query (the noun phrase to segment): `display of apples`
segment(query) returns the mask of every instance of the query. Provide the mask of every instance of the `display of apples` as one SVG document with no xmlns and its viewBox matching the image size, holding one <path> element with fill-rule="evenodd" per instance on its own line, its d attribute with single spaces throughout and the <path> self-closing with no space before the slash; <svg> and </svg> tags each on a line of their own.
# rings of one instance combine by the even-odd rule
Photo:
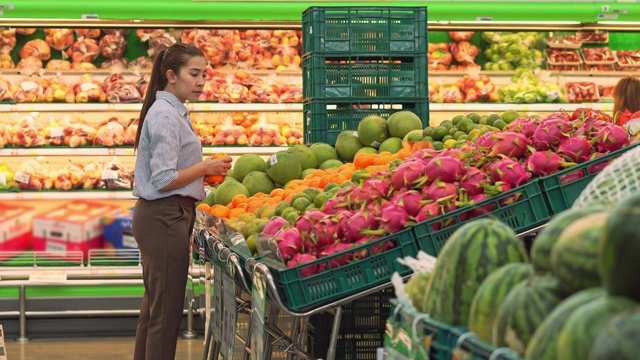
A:
<svg viewBox="0 0 640 360">
<path fill-rule="evenodd" d="M 13 60 L 9 54 L 5 53 L 6 54 L 0 54 L 0 69 L 12 69 L 16 67 L 13 61 Z"/>
<path fill-rule="evenodd" d="M 262 122 L 252 126 L 248 131 L 249 136 L 249 140 L 248 145 L 253 146 L 280 146 L 285 145 L 286 141 L 285 140 L 280 133 L 278 126 L 274 124 L 267 124 Z"/>
<path fill-rule="evenodd" d="M 280 129 L 282 137 L 286 141 L 287 145 L 291 145 L 302 144 L 304 143 L 303 133 L 302 129 L 292 127 L 288 125 L 282 125 Z"/>
<path fill-rule="evenodd" d="M 198 137 L 202 145 L 213 145 L 215 131 L 214 127 L 207 124 L 204 124 L 196 121 L 193 125 L 194 130 Z"/>
<path fill-rule="evenodd" d="M 0 191 L 12 190 L 18 187 L 18 184 L 14 180 L 14 173 L 7 164 L 2 163 L 0 166 Z"/>
<path fill-rule="evenodd" d="M 447 70 L 449 66 L 453 60 L 453 56 L 450 51 L 449 43 L 428 43 L 428 51 L 427 55 L 428 65 L 428 69 L 433 70 Z"/>
<path fill-rule="evenodd" d="M 97 41 L 91 38 L 79 38 L 66 50 L 67 54 L 71 59 L 72 63 L 80 63 L 85 62 L 92 63 L 100 53 L 100 48 Z"/>
<path fill-rule="evenodd" d="M 8 54 L 15 46 L 17 41 L 15 35 L 16 29 L 5 29 L 0 31 L 0 52 L 3 54 Z"/>
<path fill-rule="evenodd" d="M 26 78 L 21 81 L 18 85 L 17 91 L 13 92 L 17 103 L 23 103 L 44 102 L 44 91 L 42 86 L 37 82 L 37 78 L 32 79 L 30 78 Z"/>
<path fill-rule="evenodd" d="M 430 98 L 431 102 L 440 103 L 462 103 L 464 100 L 464 95 L 458 84 L 442 84 L 437 88 L 438 92 L 433 94 Z"/>
<path fill-rule="evenodd" d="M 577 31 L 576 36 L 577 40 L 583 43 L 607 43 L 609 40 L 609 35 L 607 31 Z"/>
<path fill-rule="evenodd" d="M 73 44 L 74 40 L 74 33 L 72 29 L 64 28 L 45 28 L 44 30 L 46 43 L 53 48 L 59 51 L 65 50 Z"/>
<path fill-rule="evenodd" d="M 42 146 L 46 143 L 42 127 L 37 123 L 33 117 L 29 116 L 23 116 L 14 124 L 7 128 L 7 136 L 11 139 L 7 143 L 12 146 L 23 147 L 38 147 Z"/>
<path fill-rule="evenodd" d="M 224 124 L 220 124 L 214 127 L 214 136 L 211 145 L 217 146 L 228 145 L 247 145 L 248 139 L 245 128 L 241 126 L 232 125 Z"/>
<path fill-rule="evenodd" d="M 487 75 L 475 73 L 475 74 L 465 76 L 464 78 L 460 80 L 458 85 L 464 96 L 464 102 L 470 103 L 471 102 L 499 102 L 499 96 L 496 87 Z"/>
<path fill-rule="evenodd" d="M 239 84 L 227 84 L 219 87 L 219 92 L 218 101 L 221 103 L 245 103 L 256 102 L 257 96 L 250 93 L 247 87 Z"/>
<path fill-rule="evenodd" d="M 87 74 L 83 74 L 77 83 L 73 85 L 73 89 L 75 96 L 75 101 L 79 103 L 85 103 L 106 102 L 107 98 L 106 93 L 102 89 L 102 84 L 98 81 L 93 79 L 91 75 Z"/>
<path fill-rule="evenodd" d="M 255 112 L 237 112 L 232 115 L 232 119 L 233 125 L 240 126 L 246 129 L 257 123 L 259 118 L 259 113 Z"/>
<path fill-rule="evenodd" d="M 479 51 L 477 46 L 473 45 L 467 41 L 462 41 L 458 42 L 455 42 L 450 45 L 451 52 L 456 61 L 461 64 L 473 64 L 477 55 Z"/>
<path fill-rule="evenodd" d="M 31 57 L 24 58 L 20 60 L 16 66 L 19 69 L 24 69 L 26 73 L 31 73 L 35 72 L 35 71 L 43 68 L 43 64 L 42 60 L 39 59 L 31 56 Z"/>
<path fill-rule="evenodd" d="M 615 69 L 614 64 L 584 64 L 583 66 L 583 70 L 590 71 L 615 71 Z"/>
<path fill-rule="evenodd" d="M 640 66 L 640 50 L 617 50 L 616 53 L 618 64 L 623 65 L 636 66 Z"/>
<path fill-rule="evenodd" d="M 570 63 L 577 64 L 583 63 L 577 50 L 558 49 L 550 48 L 546 50 L 547 58 L 548 62 L 554 65 Z"/>
<path fill-rule="evenodd" d="M 49 190 L 54 188 L 56 173 L 53 169 L 39 158 L 38 158 L 28 160 L 21 164 L 14 174 L 14 180 L 18 185 L 19 189 L 24 190 L 31 190 L 35 191 L 44 190 Z"/>
<path fill-rule="evenodd" d="M 125 129 L 123 125 L 119 122 L 118 118 L 112 117 L 103 125 L 98 128 L 94 141 L 94 145 L 99 146 L 111 147 L 116 146 L 122 146 L 125 141 Z"/>
<path fill-rule="evenodd" d="M 611 49 L 607 47 L 602 47 L 598 48 L 584 48 L 580 50 L 584 59 L 585 63 L 592 62 L 612 62 L 616 61 L 615 55 Z"/>
<path fill-rule="evenodd" d="M 34 57 L 40 60 L 49 60 L 51 57 L 51 49 L 49 45 L 43 40 L 39 39 L 35 39 L 27 42 L 22 48 L 19 53 L 20 58 L 25 59 L 25 58 Z"/>
<path fill-rule="evenodd" d="M 613 92 L 615 88 L 615 85 L 598 85 L 598 93 L 600 98 L 611 98 Z"/>
<path fill-rule="evenodd" d="M 597 102 L 599 98 L 598 90 L 596 84 L 592 82 L 569 82 L 566 84 L 567 94 L 567 101 L 572 103 L 591 102 Z"/>
<path fill-rule="evenodd" d="M 549 48 L 575 49 L 580 48 L 582 42 L 574 35 L 555 35 L 546 37 L 545 42 Z"/>
<path fill-rule="evenodd" d="M 101 35 L 101 30 L 97 28 L 94 28 L 90 29 L 74 29 L 75 33 L 78 38 L 85 37 L 93 39 L 99 39 Z"/>
</svg>

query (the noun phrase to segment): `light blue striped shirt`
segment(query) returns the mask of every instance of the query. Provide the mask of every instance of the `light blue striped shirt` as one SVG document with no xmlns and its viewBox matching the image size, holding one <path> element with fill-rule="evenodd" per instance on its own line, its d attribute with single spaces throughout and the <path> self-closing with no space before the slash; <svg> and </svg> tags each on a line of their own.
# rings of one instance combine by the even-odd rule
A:
<svg viewBox="0 0 640 360">
<path fill-rule="evenodd" d="M 158 91 L 154 102 L 145 117 L 140 136 L 135 167 L 135 178 L 133 195 L 148 200 L 154 200 L 174 195 L 188 196 L 200 201 L 205 198 L 203 183 L 204 177 L 199 178 L 186 186 L 173 190 L 161 192 L 160 190 L 178 178 L 178 170 L 189 167 L 203 160 L 202 146 L 193 128 L 185 105 L 181 103 L 175 95 L 164 91 Z"/>
</svg>

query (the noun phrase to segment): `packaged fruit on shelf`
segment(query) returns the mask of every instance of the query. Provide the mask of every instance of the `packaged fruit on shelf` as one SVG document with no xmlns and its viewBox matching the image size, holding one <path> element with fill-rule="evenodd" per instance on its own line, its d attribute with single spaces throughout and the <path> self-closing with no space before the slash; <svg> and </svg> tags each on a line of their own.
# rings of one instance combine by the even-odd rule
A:
<svg viewBox="0 0 640 360">
<path fill-rule="evenodd" d="M 101 146 L 111 147 L 116 146 L 121 146 L 124 144 L 125 136 L 125 128 L 119 121 L 118 117 L 112 117 L 103 125 L 98 128 L 96 134 L 94 141 L 94 145 Z"/>
<path fill-rule="evenodd" d="M 539 79 L 532 71 L 522 70 L 511 78 L 513 85 L 506 85 L 499 88 L 498 92 L 501 102 L 510 103 L 551 103 L 564 102 L 564 96 L 560 88 L 557 84 L 549 82 L 543 79 Z"/>
<path fill-rule="evenodd" d="M 614 64 L 600 64 L 596 65 L 590 64 L 584 64 L 583 66 L 583 70 L 590 71 L 615 71 L 615 68 Z"/>
<path fill-rule="evenodd" d="M 51 46 L 54 50 L 62 51 L 68 48 L 73 44 L 74 40 L 74 33 L 72 29 L 66 28 L 45 28 L 44 30 L 46 43 Z"/>
<path fill-rule="evenodd" d="M 453 61 L 453 57 L 450 51 L 449 43 L 428 43 L 428 51 L 427 55 L 428 67 L 429 70 L 447 70 L 452 62 Z"/>
<path fill-rule="evenodd" d="M 597 44 L 601 44 L 608 43 L 609 39 L 609 33 L 606 31 L 579 31 L 575 33 L 577 39 L 584 44 L 592 43 Z"/>
<path fill-rule="evenodd" d="M 544 39 L 545 44 L 550 48 L 569 49 L 578 49 L 582 46 L 582 42 L 574 35 L 553 35 Z"/>
<path fill-rule="evenodd" d="M 278 125 L 267 123 L 265 116 L 262 116 L 259 122 L 250 127 L 247 131 L 248 141 L 248 146 L 281 146 L 286 144 L 286 140 L 282 136 Z"/>
<path fill-rule="evenodd" d="M 543 47 L 541 41 L 543 37 L 542 33 L 530 32 L 520 32 L 516 33 L 502 32 L 483 32 L 482 37 L 487 44 L 484 54 L 488 61 L 482 68 L 486 70 L 503 70 L 526 69 L 535 69 L 542 67 L 543 57 L 542 51 Z"/>
<path fill-rule="evenodd" d="M 43 40 L 39 39 L 35 39 L 27 42 L 21 49 L 19 53 L 20 58 L 24 59 L 32 57 L 45 61 L 51 59 L 51 49 L 49 45 Z"/>
<path fill-rule="evenodd" d="M 14 180 L 14 173 L 7 164 L 2 163 L 0 166 L 0 191 L 4 191 L 16 189 L 18 185 Z"/>
<path fill-rule="evenodd" d="M 602 47 L 600 48 L 585 48 L 581 49 L 581 53 L 583 57 L 585 64 L 594 65 L 613 65 L 617 59 L 615 53 L 608 47 Z"/>
<path fill-rule="evenodd" d="M 0 32 L 0 51 L 4 54 L 8 54 L 15 46 L 17 41 L 15 35 L 16 29 L 6 29 L 1 31 Z"/>
<path fill-rule="evenodd" d="M 223 145 L 247 145 L 248 141 L 248 137 L 245 129 L 243 126 L 235 125 L 233 124 L 233 120 L 230 116 L 224 119 L 223 124 L 217 124 L 213 129 L 213 138 L 212 143 L 206 145 L 214 145 L 218 146 Z"/>
<path fill-rule="evenodd" d="M 41 125 L 35 121 L 34 116 L 23 116 L 14 124 L 6 127 L 5 135 L 4 136 L 6 145 L 18 147 L 38 147 L 46 145 L 46 141 L 43 129 Z"/>
<path fill-rule="evenodd" d="M 581 69 L 581 65 L 552 65 L 548 63 L 547 64 L 546 66 L 547 70 L 558 71 L 580 71 Z"/>
<path fill-rule="evenodd" d="M 610 99 L 612 98 L 612 94 L 615 87 L 615 85 L 598 85 L 598 93 L 601 100 L 607 98 L 605 99 Z"/>
<path fill-rule="evenodd" d="M 558 49 L 550 48 L 546 50 L 547 60 L 548 65 L 578 65 L 582 64 L 582 60 L 577 50 L 565 49 Z"/>
<path fill-rule="evenodd" d="M 566 85 L 567 97 L 567 101 L 571 103 L 594 102 L 599 101 L 599 96 L 597 87 L 594 82 L 567 82 Z"/>
</svg>

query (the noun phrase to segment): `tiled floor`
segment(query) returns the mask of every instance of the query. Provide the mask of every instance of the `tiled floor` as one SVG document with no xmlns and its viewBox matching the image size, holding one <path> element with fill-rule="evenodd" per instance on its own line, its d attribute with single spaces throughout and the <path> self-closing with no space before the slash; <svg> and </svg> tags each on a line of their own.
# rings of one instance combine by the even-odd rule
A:
<svg viewBox="0 0 640 360">
<path fill-rule="evenodd" d="M 7 360 L 123 360 L 133 359 L 134 338 L 92 338 L 90 339 L 49 340 L 39 339 L 22 344 L 5 338 Z M 203 336 L 190 340 L 179 338 L 175 360 L 202 360 L 204 349 Z"/>
</svg>

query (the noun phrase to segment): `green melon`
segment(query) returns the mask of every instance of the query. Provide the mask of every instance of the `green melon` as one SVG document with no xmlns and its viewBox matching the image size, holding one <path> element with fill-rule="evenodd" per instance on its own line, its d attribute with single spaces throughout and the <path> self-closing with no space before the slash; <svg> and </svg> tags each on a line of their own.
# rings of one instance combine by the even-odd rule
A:
<svg viewBox="0 0 640 360">
<path fill-rule="evenodd" d="M 519 263 L 512 263 L 503 266 L 491 273 L 481 284 L 473 298 L 470 309 L 468 324 L 469 331 L 473 332 L 483 340 L 489 343 L 492 341 L 492 328 L 499 309 L 502 303 L 512 288 L 523 280 L 533 275 L 533 268 L 531 264 Z"/>
<path fill-rule="evenodd" d="M 393 113 L 387 120 L 388 127 L 390 135 L 402 139 L 408 133 L 413 130 L 422 130 L 424 126 L 420 118 L 414 113 L 410 111 L 405 110 Z"/>
<path fill-rule="evenodd" d="M 557 345 L 558 337 L 568 319 L 576 309 L 600 297 L 604 297 L 607 294 L 603 288 L 591 288 L 577 292 L 564 300 L 547 316 L 534 333 L 527 346 L 524 355 L 527 360 L 557 360 Z"/>
<path fill-rule="evenodd" d="M 560 280 L 552 276 L 535 276 L 521 282 L 508 294 L 499 311 L 494 326 L 492 340 L 493 345 L 499 347 L 508 347 L 522 355 L 535 331 L 543 321 L 551 312 L 569 293 Z"/>
<path fill-rule="evenodd" d="M 554 275 L 575 291 L 591 287 L 601 286 L 601 281 L 598 269 L 598 262 L 597 258 L 598 246 L 598 241 L 604 229 L 605 224 L 609 216 L 608 212 L 604 211 L 588 215 L 571 223 L 560 235 L 551 252 L 551 268 Z"/>
<path fill-rule="evenodd" d="M 271 178 L 267 174 L 263 172 L 253 171 L 246 175 L 242 183 L 247 189 L 249 191 L 250 197 L 260 192 L 267 194 L 269 194 L 275 189 L 275 185 Z"/>
<path fill-rule="evenodd" d="M 634 360 L 638 359 L 638 344 L 640 344 L 640 313 L 640 307 L 635 307 L 634 309 L 620 313 L 609 320 L 597 336 L 591 348 L 589 356 L 589 360 Z"/>
<path fill-rule="evenodd" d="M 273 181 L 278 184 L 285 184 L 292 180 L 301 178 L 302 168 L 300 163 L 296 156 L 286 151 L 279 151 L 272 155 L 267 161 L 267 168 L 266 172 Z"/>
<path fill-rule="evenodd" d="M 604 233 L 599 245 L 599 269 L 605 287 L 610 294 L 625 296 L 640 302 L 640 254 L 640 233 L 636 226 L 640 205 L 640 193 L 636 193 L 619 202 L 613 209 L 605 227 Z"/>
<path fill-rule="evenodd" d="M 267 166 L 264 160 L 259 156 L 255 154 L 249 154 L 245 154 L 241 156 L 235 161 L 233 169 L 233 178 L 237 179 L 241 183 L 246 175 L 253 171 L 267 172 Z"/>
<path fill-rule="evenodd" d="M 334 147 L 326 143 L 315 143 L 310 146 L 310 150 L 313 151 L 317 161 L 317 165 L 321 164 L 327 160 L 332 159 L 338 159 L 338 155 Z"/>
<path fill-rule="evenodd" d="M 423 308 L 425 312 L 430 314 L 434 319 L 455 326 L 467 326 L 471 303 L 477 289 L 487 276 L 500 267 L 509 263 L 527 261 L 527 256 L 523 244 L 511 228 L 498 220 L 485 218 L 471 221 L 463 225 L 454 232 L 446 242 L 438 255 L 438 260 L 431 279 Z"/>
<path fill-rule="evenodd" d="M 358 136 L 363 146 L 369 146 L 377 149 L 389 136 L 386 120 L 380 116 L 374 115 L 370 115 L 363 118 L 358 124 Z"/>
<path fill-rule="evenodd" d="M 324 162 L 320 165 L 319 169 L 325 170 L 330 169 L 337 169 L 344 164 L 339 160 L 338 160 L 331 159 Z"/>
<path fill-rule="evenodd" d="M 335 148 L 339 158 L 347 162 L 352 162 L 354 158 L 356 152 L 363 146 L 359 139 L 357 132 L 349 130 L 345 130 L 340 133 L 337 138 Z"/>
<path fill-rule="evenodd" d="M 537 273 L 544 274 L 551 271 L 551 250 L 562 232 L 573 222 L 583 217 L 594 213 L 601 212 L 604 208 L 598 207 L 583 209 L 570 209 L 563 212 L 552 217 L 548 223 L 536 237 L 531 248 L 531 261 Z"/>
<path fill-rule="evenodd" d="M 243 194 L 248 197 L 250 196 L 248 189 L 241 183 L 237 181 L 231 181 L 227 182 L 220 183 L 216 188 L 216 194 L 214 200 L 215 204 L 223 205 L 227 205 L 232 201 L 233 197 L 239 194 Z"/>
<path fill-rule="evenodd" d="M 636 306 L 637 304 L 630 299 L 618 296 L 604 296 L 582 306 L 574 311 L 563 328 L 559 335 L 557 345 L 557 351 L 558 359 L 567 360 L 582 360 L 588 358 L 590 347 L 594 342 L 599 332 L 604 328 L 606 323 L 612 316 Z"/>
<path fill-rule="evenodd" d="M 355 154 L 356 156 L 361 153 L 373 154 L 377 154 L 378 152 L 378 150 L 372 147 L 366 146 L 361 148 Z"/>
<path fill-rule="evenodd" d="M 286 150 L 291 153 L 297 157 L 300 162 L 303 171 L 310 168 L 316 168 L 319 164 L 317 163 L 317 159 L 315 154 L 308 146 L 298 144 L 291 147 Z"/>
<path fill-rule="evenodd" d="M 379 148 L 379 152 L 387 151 L 393 154 L 397 153 L 399 150 L 403 148 L 402 140 L 400 138 L 394 137 L 390 137 L 381 144 Z"/>
</svg>

